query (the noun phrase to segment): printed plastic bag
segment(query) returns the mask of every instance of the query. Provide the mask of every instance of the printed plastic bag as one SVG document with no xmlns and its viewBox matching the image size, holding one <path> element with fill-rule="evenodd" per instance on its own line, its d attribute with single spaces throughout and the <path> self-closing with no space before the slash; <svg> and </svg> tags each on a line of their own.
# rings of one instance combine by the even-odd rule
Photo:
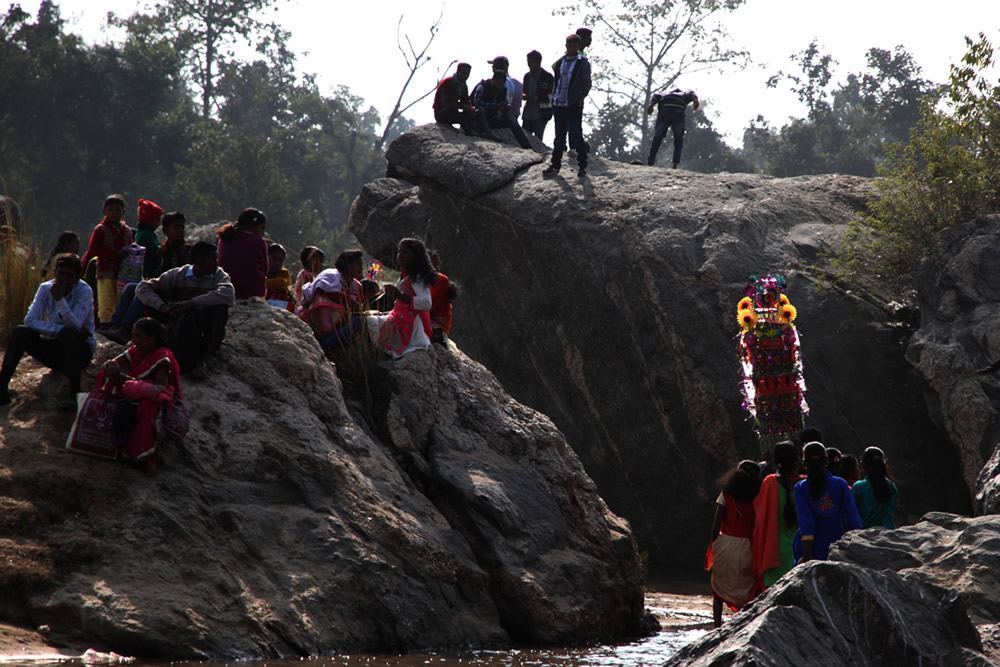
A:
<svg viewBox="0 0 1000 667">
<path fill-rule="evenodd" d="M 77 394 L 78 414 L 66 442 L 66 448 L 71 451 L 107 459 L 116 459 L 118 453 L 112 444 L 111 435 L 118 398 L 114 392 L 96 388 L 93 392 Z"/>
<path fill-rule="evenodd" d="M 128 284 L 141 281 L 146 248 L 136 243 L 133 243 L 123 249 L 128 253 L 120 261 L 116 287 L 119 294 L 123 291 L 124 287 Z"/>
</svg>

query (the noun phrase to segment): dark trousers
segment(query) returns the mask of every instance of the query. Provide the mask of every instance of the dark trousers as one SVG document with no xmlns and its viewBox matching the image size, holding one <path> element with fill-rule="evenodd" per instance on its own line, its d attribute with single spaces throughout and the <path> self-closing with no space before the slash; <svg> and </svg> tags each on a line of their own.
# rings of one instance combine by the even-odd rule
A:
<svg viewBox="0 0 1000 667">
<path fill-rule="evenodd" d="M 535 135 L 539 140 L 543 140 L 544 131 L 547 124 L 551 117 L 550 113 L 545 115 L 545 116 L 533 119 L 522 119 L 522 126 L 525 132 Z"/>
<path fill-rule="evenodd" d="M 81 372 L 91 361 L 93 353 L 88 342 L 88 336 L 73 328 L 63 327 L 55 339 L 43 338 L 40 333 L 24 325 L 20 325 L 11 333 L 0 371 L 0 389 L 6 389 L 22 357 L 26 353 L 47 367 L 65 374 L 69 379 L 72 391 L 76 393 L 81 391 Z"/>
<path fill-rule="evenodd" d="M 467 111 L 467 108 L 454 103 L 446 105 L 439 109 L 435 110 L 434 114 L 436 122 L 449 125 L 459 124 L 462 129 L 468 133 L 473 133 L 480 132 L 486 128 L 479 126 L 480 122 L 474 113 Z"/>
<path fill-rule="evenodd" d="M 169 349 L 174 353 L 182 372 L 189 372 L 217 351 L 225 337 L 226 327 L 228 320 L 229 306 L 219 305 L 203 309 L 194 308 L 172 318 L 158 311 L 152 311 L 153 316 L 165 323 Z"/>
<path fill-rule="evenodd" d="M 562 156 L 567 147 L 567 133 L 569 141 L 569 147 L 577 152 L 577 161 L 580 167 L 584 168 L 587 163 L 587 145 L 583 138 L 582 127 L 583 108 L 579 104 L 566 107 L 558 106 L 552 108 L 555 127 L 555 137 L 553 147 L 552 164 L 557 166 L 561 164 Z"/>
<path fill-rule="evenodd" d="M 495 114 L 491 116 L 487 116 L 485 110 L 480 109 L 480 122 L 484 123 L 491 129 L 498 129 L 507 128 L 513 133 L 519 144 L 523 148 L 531 148 L 531 144 L 521 127 L 517 124 L 516 120 L 504 114 Z"/>
<path fill-rule="evenodd" d="M 145 313 L 145 304 L 139 299 L 135 298 L 135 292 L 139 283 L 135 282 L 127 284 L 122 292 L 111 320 L 112 325 L 117 326 L 124 326 L 130 329 Z"/>
<path fill-rule="evenodd" d="M 680 161 L 685 129 L 685 114 L 683 109 L 668 109 L 658 113 L 652 142 L 650 148 L 647 164 L 653 166 L 659 148 L 669 129 L 673 131 L 674 142 L 673 163 L 677 165 Z"/>
</svg>

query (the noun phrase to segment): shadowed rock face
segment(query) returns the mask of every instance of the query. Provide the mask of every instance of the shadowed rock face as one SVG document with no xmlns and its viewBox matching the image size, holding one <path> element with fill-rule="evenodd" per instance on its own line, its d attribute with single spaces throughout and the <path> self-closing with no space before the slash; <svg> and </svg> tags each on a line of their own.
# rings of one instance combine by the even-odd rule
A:
<svg viewBox="0 0 1000 667">
<path fill-rule="evenodd" d="M 564 438 L 546 417 L 510 399 L 487 370 L 458 352 L 436 347 L 382 367 L 379 380 L 383 398 L 371 424 L 351 417 L 340 382 L 304 323 L 288 313 L 251 299 L 232 309 L 227 339 L 206 383 L 184 382 L 193 425 L 184 442 L 165 446 L 160 473 L 151 480 L 132 467 L 67 454 L 61 449 L 69 423 L 36 423 L 39 401 L 19 399 L 3 419 L 0 495 L 5 507 L 22 506 L 24 521 L 5 520 L 4 555 L 22 559 L 3 571 L 5 596 L 19 565 L 48 564 L 47 580 L 36 584 L 17 605 L 18 619 L 128 654 L 173 659 L 267 657 L 532 642 L 558 644 L 603 641 L 643 631 L 643 604 L 639 557 L 627 523 L 610 513 Z M 23 396 L 38 390 L 39 373 L 18 374 L 16 387 Z M 122 348 L 103 342 L 95 366 Z"/>
<path fill-rule="evenodd" d="M 879 528 L 848 532 L 832 547 L 829 562 L 814 562 L 796 567 L 724 625 L 678 653 L 667 665 L 746 665 L 851 664 L 892 665 L 937 664 L 992 665 L 1000 656 L 1000 585 L 995 574 L 1000 568 L 1000 517 L 967 518 L 945 513 L 928 513 L 919 523 L 894 530 Z"/>
<path fill-rule="evenodd" d="M 354 204 L 349 226 L 370 253 L 390 261 L 395 240 L 417 234 L 442 253 L 443 271 L 461 286 L 452 333 L 465 352 L 491 369 L 515 398 L 549 415 L 567 438 L 612 509 L 630 520 L 642 551 L 649 551 L 652 564 L 689 567 L 700 562 L 708 539 L 717 479 L 740 459 L 760 455 L 756 439 L 740 407 L 735 346 L 736 308 L 750 273 L 785 272 L 790 301 L 798 308 L 811 422 L 823 429 L 827 443 L 856 454 L 872 443 L 887 451 L 901 489 L 900 521 L 913 521 L 927 510 L 969 511 L 970 495 L 959 470 L 955 452 L 928 416 L 922 399 L 927 387 L 902 356 L 911 331 L 893 306 L 850 286 L 824 284 L 823 253 L 836 244 L 847 221 L 862 208 L 869 180 L 835 175 L 780 179 L 748 174 L 701 174 L 594 160 L 586 180 L 569 175 L 542 178 L 542 164 L 525 151 L 467 138 L 432 124 L 404 134 L 389 147 L 389 173 L 405 178 L 383 178 L 365 186 Z M 938 484 L 926 484 L 927 470 L 934 470 Z"/>
<path fill-rule="evenodd" d="M 909 580 L 905 576 L 848 564 L 814 561 L 797 568 L 721 627 L 684 648 L 665 665 L 705 666 L 712 665 L 794 665 L 817 664 L 897 665 L 934 664 L 990 665 L 976 630 L 966 614 L 964 604 L 955 590 Z"/>
<path fill-rule="evenodd" d="M 974 375 L 974 371 L 1000 359 L 1000 216 L 985 216 L 975 221 L 954 227 L 941 234 L 941 254 L 922 263 L 918 278 L 921 325 L 908 346 L 906 356 L 926 380 L 931 390 L 927 395 L 928 409 L 938 427 L 946 433 L 959 453 L 963 478 L 971 494 L 977 494 L 977 512 L 996 513 L 1000 508 L 997 490 L 1000 461 L 994 451 L 1000 441 L 1000 422 L 997 418 L 997 403 L 1000 398 L 1000 374 Z"/>
</svg>

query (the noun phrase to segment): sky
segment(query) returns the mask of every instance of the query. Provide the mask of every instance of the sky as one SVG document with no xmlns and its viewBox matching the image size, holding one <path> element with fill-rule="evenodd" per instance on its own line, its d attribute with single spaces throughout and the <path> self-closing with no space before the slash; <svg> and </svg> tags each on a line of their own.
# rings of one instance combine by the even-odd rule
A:
<svg viewBox="0 0 1000 667">
<path fill-rule="evenodd" d="M 945 83 L 951 64 L 957 64 L 966 50 L 964 36 L 975 37 L 982 31 L 1000 51 L 1000 0 L 982 0 L 747 0 L 744 6 L 725 16 L 722 22 L 731 39 L 728 45 L 749 51 L 753 63 L 743 71 L 730 70 L 692 74 L 676 82 L 681 88 L 695 90 L 713 123 L 732 145 L 738 145 L 749 121 L 760 114 L 779 128 L 790 117 L 804 117 L 805 109 L 790 91 L 766 89 L 765 82 L 772 73 L 794 70 L 789 58 L 817 38 L 822 53 L 830 53 L 836 61 L 834 81 L 864 69 L 867 49 L 875 47 L 891 50 L 902 44 L 922 68 L 922 77 Z M 565 36 L 581 25 L 579 16 L 554 16 L 552 11 L 568 3 L 557 0 L 505 0 L 501 3 L 424 0 L 278 0 L 274 13 L 267 13 L 291 32 L 291 47 L 298 55 L 298 71 L 316 74 L 323 92 L 330 94 L 342 84 L 387 116 L 409 72 L 397 45 L 397 30 L 422 49 L 434 21 L 441 16 L 440 29 L 429 51 L 431 59 L 418 73 L 405 98 L 409 101 L 432 89 L 438 79 L 451 73 L 448 64 L 457 59 L 473 64 L 472 82 L 490 75 L 489 59 L 501 54 L 511 58 L 511 75 L 520 77 L 527 69 L 523 55 L 534 48 L 542 52 L 546 65 L 560 56 Z M 89 42 L 115 41 L 116 36 L 103 28 L 107 11 L 125 15 L 149 7 L 149 0 L 62 0 L 59 4 L 70 29 Z M 406 115 L 420 124 L 433 121 L 430 97 L 415 105 Z M 596 31 L 589 52 L 615 58 Z M 36 12 L 40 0 L 23 0 L 17 4 L 30 13 Z"/>
</svg>

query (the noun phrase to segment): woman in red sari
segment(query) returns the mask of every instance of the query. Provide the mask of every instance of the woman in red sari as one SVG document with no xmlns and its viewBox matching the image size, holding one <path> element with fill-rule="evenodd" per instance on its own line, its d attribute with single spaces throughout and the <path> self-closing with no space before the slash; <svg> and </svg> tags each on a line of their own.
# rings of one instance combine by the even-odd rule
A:
<svg viewBox="0 0 1000 667">
<path fill-rule="evenodd" d="M 401 272 L 401 280 L 394 285 L 385 285 L 385 296 L 394 302 L 393 311 L 387 315 L 372 316 L 368 322 L 377 343 L 393 358 L 398 358 L 411 351 L 418 349 L 426 349 L 430 346 L 432 333 L 430 310 L 432 305 L 431 288 L 436 282 L 438 275 L 431 264 L 427 251 L 422 241 L 414 238 L 404 238 L 398 243 L 397 264 Z"/>
<path fill-rule="evenodd" d="M 115 426 L 119 425 L 119 412 L 134 412 L 131 429 L 112 438 L 121 447 L 124 457 L 133 461 L 146 463 L 150 472 L 156 471 L 156 419 L 161 410 L 173 410 L 183 397 L 180 382 L 180 368 L 172 353 L 166 346 L 166 331 L 156 319 L 144 318 L 134 324 L 131 346 L 123 353 L 105 363 L 97 381 L 99 387 L 106 381 L 121 388 L 121 394 L 125 400 L 120 401 L 116 413 Z"/>
</svg>

